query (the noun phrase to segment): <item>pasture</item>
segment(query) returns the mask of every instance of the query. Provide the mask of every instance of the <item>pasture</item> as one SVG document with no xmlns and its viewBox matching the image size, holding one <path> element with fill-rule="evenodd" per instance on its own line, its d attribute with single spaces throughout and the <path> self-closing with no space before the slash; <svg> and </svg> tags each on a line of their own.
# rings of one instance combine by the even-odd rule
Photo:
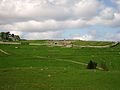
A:
<svg viewBox="0 0 120 90">
<path fill-rule="evenodd" d="M 0 44 L 0 49 L 4 51 L 4 52 L 1 51 L 0 52 L 0 90 L 27 90 L 25 89 L 32 90 L 119 90 L 120 88 L 120 44 L 110 48 L 79 48 L 75 47 L 71 48 L 59 47 L 60 46 L 39 45 L 13 45 L 7 44 L 9 45 Z M 102 61 L 106 62 L 107 66 L 109 69 L 109 71 L 95 70 L 90 70 L 86 69 L 86 64 L 91 60 L 92 60 L 98 63 L 98 67 Z M 38 42 L 40 41 L 34 41 L 34 43 Z M 39 42 L 41 43 L 43 42 L 45 43 L 46 41 Z M 6 52 L 7 53 L 9 54 L 7 54 L 3 53 Z M 103 45 L 107 45 L 106 43 Z"/>
</svg>

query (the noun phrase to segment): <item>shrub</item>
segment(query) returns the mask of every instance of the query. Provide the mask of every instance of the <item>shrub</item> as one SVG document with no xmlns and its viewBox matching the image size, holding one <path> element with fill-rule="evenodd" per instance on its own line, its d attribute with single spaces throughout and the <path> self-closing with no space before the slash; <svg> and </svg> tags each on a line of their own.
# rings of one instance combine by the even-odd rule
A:
<svg viewBox="0 0 120 90">
<path fill-rule="evenodd" d="M 109 70 L 105 61 L 101 61 L 100 67 L 105 71 L 108 71 Z"/>
<path fill-rule="evenodd" d="M 97 63 L 90 60 L 90 61 L 87 66 L 87 69 L 96 69 L 97 65 Z"/>
</svg>

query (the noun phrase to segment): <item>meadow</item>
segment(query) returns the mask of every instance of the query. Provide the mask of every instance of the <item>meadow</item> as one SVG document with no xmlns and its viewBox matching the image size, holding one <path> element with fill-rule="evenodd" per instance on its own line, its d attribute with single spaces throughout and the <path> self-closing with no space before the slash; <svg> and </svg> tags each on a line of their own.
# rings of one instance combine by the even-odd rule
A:
<svg viewBox="0 0 120 90">
<path fill-rule="evenodd" d="M 27 90 L 25 89 L 32 90 L 119 90 L 120 88 L 120 44 L 110 48 L 78 48 L 76 47 L 68 48 L 56 46 L 42 45 L 13 45 L 7 44 L 9 45 L 0 44 L 0 49 L 1 49 L 9 54 L 6 54 L 2 52 L 0 52 L 0 90 Z M 109 71 L 97 70 L 98 69 L 93 70 L 89 70 L 85 68 L 88 66 L 82 64 L 76 63 L 73 62 L 78 62 L 87 64 L 90 60 L 92 60 L 98 63 L 98 66 L 100 66 L 100 63 L 104 61 L 109 69 Z M 40 41 L 28 41 L 31 42 L 38 43 Z M 106 41 L 103 45 L 107 45 Z M 43 41 L 39 43 L 43 42 L 45 43 L 47 41 Z"/>
</svg>

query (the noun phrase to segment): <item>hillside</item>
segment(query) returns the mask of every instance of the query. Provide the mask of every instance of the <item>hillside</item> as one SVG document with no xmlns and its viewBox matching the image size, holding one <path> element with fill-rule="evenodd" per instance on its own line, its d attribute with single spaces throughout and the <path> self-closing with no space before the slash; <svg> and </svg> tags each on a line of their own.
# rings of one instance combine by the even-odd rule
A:
<svg viewBox="0 0 120 90">
<path fill-rule="evenodd" d="M 31 44 L 31 45 L 34 44 L 32 45 L 37 44 L 47 45 L 58 46 L 65 46 L 63 47 L 71 46 L 75 47 L 78 46 L 82 46 L 80 47 L 85 46 L 87 46 L 85 47 L 90 46 L 94 46 L 92 47 L 97 46 L 110 46 L 118 43 L 116 42 L 109 42 L 105 41 L 107 42 L 103 41 L 88 41 L 74 40 L 27 40 L 25 41 L 20 41 L 23 42 L 27 42 Z"/>
<path fill-rule="evenodd" d="M 120 73 L 120 46 L 119 42 L 116 46 L 107 48 L 93 48 L 89 47 L 83 48 L 76 47 L 70 48 L 66 48 L 60 47 L 56 45 L 51 47 L 48 45 L 48 41 L 28 41 L 31 43 L 41 43 L 41 45 L 22 45 L 18 44 L 14 45 L 6 44 L 0 44 L 0 49 L 3 51 L 0 51 L 0 90 L 27 90 L 25 89 L 34 90 L 119 90 L 120 86 L 119 87 L 120 79 L 119 80 Z M 98 63 L 98 66 L 104 61 L 109 69 L 109 71 L 95 70 L 90 70 L 86 69 L 86 64 L 91 60 L 92 60 Z M 100 46 L 109 45 L 113 44 L 115 42 L 103 42 L 99 44 Z M 94 45 L 99 42 L 93 42 L 95 43 L 89 42 L 93 44 L 91 45 L 98 46 L 98 45 Z M 88 46 L 88 42 L 81 42 Z M 9 54 L 4 54 L 7 53 Z"/>
</svg>

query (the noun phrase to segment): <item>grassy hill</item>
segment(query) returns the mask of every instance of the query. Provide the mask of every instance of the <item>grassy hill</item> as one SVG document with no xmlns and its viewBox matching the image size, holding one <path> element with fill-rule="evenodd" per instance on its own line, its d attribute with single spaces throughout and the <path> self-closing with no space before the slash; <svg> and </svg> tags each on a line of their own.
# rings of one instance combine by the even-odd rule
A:
<svg viewBox="0 0 120 90">
<path fill-rule="evenodd" d="M 22 41 L 20 42 L 25 42 L 31 44 L 29 45 L 33 44 L 32 45 L 36 44 L 40 45 L 39 44 L 49 45 L 60 46 L 64 46 L 71 45 L 75 47 L 78 46 L 84 46 L 85 47 L 90 46 L 94 46 L 92 47 L 97 46 L 95 47 L 100 46 L 108 46 L 113 44 L 116 42 L 111 42 L 103 41 L 105 42 L 101 41 L 89 41 L 75 40 L 25 40 L 27 41 Z"/>
<path fill-rule="evenodd" d="M 82 41 L 76 40 L 72 42 L 74 43 L 73 44 L 77 45 L 86 46 L 103 46 L 112 44 L 114 42 L 108 42 L 96 41 Z"/>
<path fill-rule="evenodd" d="M 0 44 L 0 49 L 9 54 L 9 55 L 6 54 L 2 52 L 0 52 L 0 90 L 27 90 L 25 89 L 32 90 L 119 90 L 120 86 L 119 87 L 120 81 L 120 44 L 116 45 L 115 47 L 107 48 L 68 48 L 60 47 L 56 46 L 52 47 L 45 45 L 9 45 L 11 44 L 7 45 Z M 99 67 L 101 62 L 106 62 L 107 66 L 109 69 L 109 71 L 94 70 L 90 70 L 86 69 L 86 65 L 80 64 L 80 63 L 84 63 L 86 64 L 91 60 L 93 60 L 97 62 Z M 28 42 L 35 43 L 39 43 L 39 41 L 30 41 Z M 78 63 L 74 63 L 76 62 L 80 62 Z M 42 41 L 45 42 L 47 41 Z M 95 41 L 94 44 L 96 43 Z"/>
</svg>

